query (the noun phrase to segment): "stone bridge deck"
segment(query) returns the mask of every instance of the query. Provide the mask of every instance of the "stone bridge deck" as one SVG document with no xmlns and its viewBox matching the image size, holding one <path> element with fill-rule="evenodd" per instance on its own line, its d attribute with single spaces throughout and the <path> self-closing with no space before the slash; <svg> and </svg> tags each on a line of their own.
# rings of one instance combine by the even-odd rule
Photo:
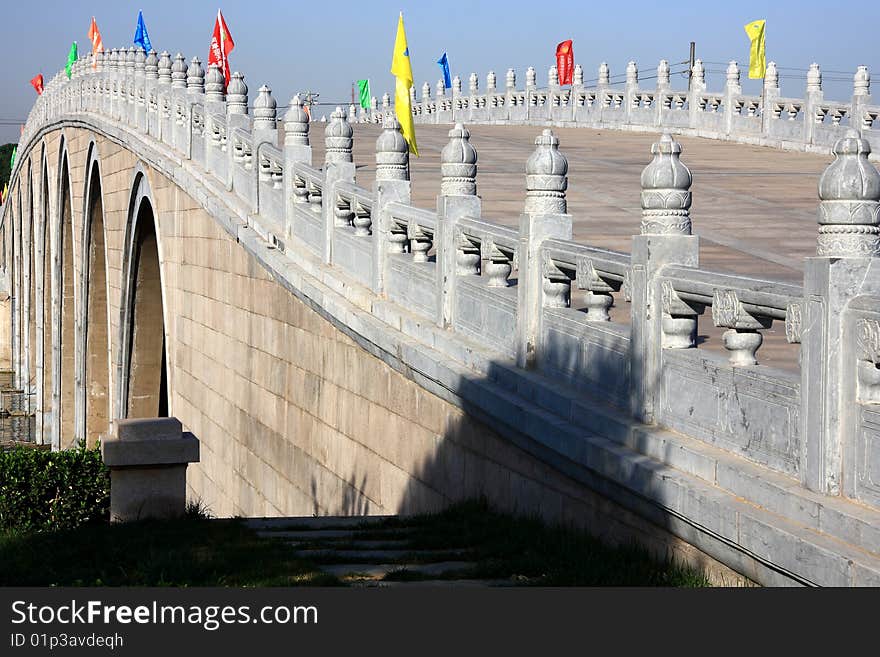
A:
<svg viewBox="0 0 880 657">
<path fill-rule="evenodd" d="M 684 148 L 682 158 L 693 172 L 693 231 L 701 237 L 701 266 L 705 269 L 799 284 L 803 282 L 803 258 L 816 254 L 817 180 L 834 156 L 786 151 L 701 138 L 676 137 Z M 569 163 L 568 209 L 573 218 L 574 240 L 595 246 L 629 253 L 633 235 L 640 233 L 639 177 L 648 160 L 656 134 L 575 128 L 554 128 Z M 524 163 L 532 152 L 539 129 L 533 126 L 467 126 L 479 154 L 478 193 L 483 199 L 483 218 L 517 227 L 524 197 Z M 416 131 L 421 157 L 410 159 L 413 205 L 428 209 L 434 207 L 439 190 L 441 149 L 447 144 L 449 126 L 417 125 Z M 358 184 L 370 188 L 375 176 L 375 141 L 382 127 L 374 124 L 353 124 Z M 778 322 L 763 334 L 765 341 L 759 354 L 762 363 L 783 369 L 797 370 L 797 346 L 786 342 L 784 325 Z M 699 340 L 707 348 L 724 352 L 720 339 L 723 328 L 716 328 L 707 314 L 700 318 Z M 628 304 L 614 303 L 612 318 L 627 323 Z M 315 162 L 323 162 L 323 140 L 314 139 L 312 143 Z"/>
</svg>

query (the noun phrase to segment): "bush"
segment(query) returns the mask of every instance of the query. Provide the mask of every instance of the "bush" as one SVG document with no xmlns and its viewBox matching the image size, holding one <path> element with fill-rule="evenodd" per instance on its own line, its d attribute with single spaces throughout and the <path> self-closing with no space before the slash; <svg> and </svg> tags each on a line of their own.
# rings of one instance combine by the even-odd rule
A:
<svg viewBox="0 0 880 657">
<path fill-rule="evenodd" d="M 31 532 L 74 528 L 84 523 L 109 520 L 110 480 L 109 471 L 103 463 L 99 448 L 87 449 L 83 440 L 75 449 L 57 452 L 52 452 L 23 447 L 0 452 L 0 531 L 12 531 Z"/>
</svg>

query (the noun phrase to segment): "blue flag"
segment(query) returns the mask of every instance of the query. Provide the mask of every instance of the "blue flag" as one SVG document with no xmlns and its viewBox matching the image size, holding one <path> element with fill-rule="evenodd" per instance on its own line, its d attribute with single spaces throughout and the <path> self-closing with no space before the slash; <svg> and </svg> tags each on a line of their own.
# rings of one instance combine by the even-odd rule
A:
<svg viewBox="0 0 880 657">
<path fill-rule="evenodd" d="M 148 53 L 152 50 L 151 44 L 141 11 L 139 11 L 136 31 L 134 37 L 134 44 L 139 45 Z"/>
<path fill-rule="evenodd" d="M 448 60 L 446 51 L 444 52 L 441 58 L 437 62 L 440 66 L 442 70 L 444 78 L 444 84 L 445 88 L 450 89 L 452 85 Z"/>
</svg>

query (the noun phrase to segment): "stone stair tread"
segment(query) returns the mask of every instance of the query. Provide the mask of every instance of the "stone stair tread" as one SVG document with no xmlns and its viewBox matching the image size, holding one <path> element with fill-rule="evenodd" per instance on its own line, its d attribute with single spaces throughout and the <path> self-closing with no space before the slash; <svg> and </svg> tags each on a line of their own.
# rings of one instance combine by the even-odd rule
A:
<svg viewBox="0 0 880 657">
<path fill-rule="evenodd" d="M 479 588 L 512 586 L 516 586 L 516 583 L 506 580 L 478 579 L 438 579 L 436 580 L 400 581 L 388 580 L 366 580 L 351 582 L 352 587 L 358 588 L 415 587 L 467 588 Z"/>
<path fill-rule="evenodd" d="M 328 529 L 306 530 L 281 530 L 277 531 L 267 530 L 258 530 L 256 535 L 267 538 L 280 538 L 306 540 L 341 539 L 352 539 L 364 534 L 394 536 L 413 532 L 413 527 L 388 528 L 390 529 L 366 528 L 358 530 L 354 529 Z"/>
<path fill-rule="evenodd" d="M 274 531 L 287 530 L 349 529 L 364 527 L 386 523 L 390 520 L 399 521 L 404 516 L 376 515 L 374 516 L 326 516 L 304 517 L 278 517 L 248 518 L 243 520 L 246 527 L 256 530 L 270 530 Z"/>
<path fill-rule="evenodd" d="M 320 566 L 323 571 L 341 578 L 350 575 L 355 575 L 365 578 L 379 579 L 392 572 L 401 570 L 428 575 L 438 576 L 448 572 L 464 570 L 475 567 L 476 562 L 456 561 L 446 561 L 423 564 L 411 563 L 357 563 L 329 564 Z"/>
<path fill-rule="evenodd" d="M 467 549 L 443 549 L 427 550 L 405 549 L 380 549 L 368 550 L 321 548 L 295 550 L 294 555 L 300 558 L 317 559 L 332 557 L 362 562 L 384 562 L 402 559 L 406 557 L 422 563 L 432 560 L 454 557 L 460 557 L 471 552 Z"/>
</svg>

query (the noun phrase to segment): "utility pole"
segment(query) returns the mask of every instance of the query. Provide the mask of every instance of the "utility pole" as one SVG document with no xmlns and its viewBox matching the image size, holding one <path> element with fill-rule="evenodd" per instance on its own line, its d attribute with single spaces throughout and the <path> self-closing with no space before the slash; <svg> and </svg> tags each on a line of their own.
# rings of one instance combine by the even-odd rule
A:
<svg viewBox="0 0 880 657">
<path fill-rule="evenodd" d="M 695 62 L 695 42 L 691 40 L 690 45 L 690 54 L 689 58 L 688 79 L 688 91 L 692 90 L 691 89 L 691 84 L 693 73 L 693 69 Z"/>
<path fill-rule="evenodd" d="M 355 102 L 355 84 L 356 83 L 352 82 L 351 91 L 351 104 L 353 105 Z"/>
</svg>

